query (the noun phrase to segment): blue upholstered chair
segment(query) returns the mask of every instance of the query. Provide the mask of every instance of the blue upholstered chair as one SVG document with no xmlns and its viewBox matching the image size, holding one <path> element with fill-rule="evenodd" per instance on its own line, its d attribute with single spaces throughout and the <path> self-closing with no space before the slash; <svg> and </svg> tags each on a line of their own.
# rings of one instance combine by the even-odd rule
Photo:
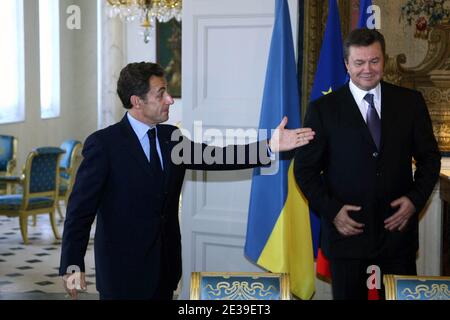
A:
<svg viewBox="0 0 450 320">
<path fill-rule="evenodd" d="M 0 135 L 0 177 L 7 176 L 13 176 L 16 166 L 17 141 L 15 137 L 7 135 Z M 0 181 L 0 194 L 6 194 L 11 192 L 10 188 L 11 184 L 9 184 L 4 181 Z"/>
<path fill-rule="evenodd" d="M 239 272 L 193 272 L 191 276 L 191 282 L 190 299 L 193 300 L 289 300 L 291 297 L 290 293 L 289 278 L 288 274 L 283 274 L 260 272 L 251 272 L 247 273 Z"/>
<path fill-rule="evenodd" d="M 385 289 L 386 300 L 450 300 L 450 293 L 449 289 L 450 281 L 450 277 L 438 276 L 409 276 L 386 274 L 383 278 Z"/>
<path fill-rule="evenodd" d="M 29 153 L 22 176 L 18 177 L 0 177 L 0 180 L 14 182 L 21 184 L 23 190 L 22 194 L 0 195 L 0 215 L 4 215 L 12 217 L 19 217 L 20 228 L 24 244 L 28 243 L 27 231 L 28 223 L 28 217 L 44 213 L 48 213 L 50 218 L 51 226 L 56 239 L 60 239 L 54 217 L 58 197 L 59 179 L 59 162 L 64 150 L 54 147 L 38 148 Z"/>
<path fill-rule="evenodd" d="M 82 148 L 82 142 L 75 140 L 66 140 L 61 144 L 60 148 L 64 150 L 65 154 L 61 157 L 60 164 L 60 174 L 59 199 L 57 205 L 58 213 L 62 220 L 64 218 L 62 212 L 59 201 L 63 199 L 66 209 L 67 205 L 68 199 L 72 190 L 76 173 L 77 168 L 80 163 L 81 157 L 80 153 Z"/>
</svg>

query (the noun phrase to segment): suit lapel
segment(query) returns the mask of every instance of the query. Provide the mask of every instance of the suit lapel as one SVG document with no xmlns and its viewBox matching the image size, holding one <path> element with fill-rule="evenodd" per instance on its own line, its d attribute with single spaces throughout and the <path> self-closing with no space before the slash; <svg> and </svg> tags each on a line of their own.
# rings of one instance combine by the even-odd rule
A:
<svg viewBox="0 0 450 320">
<path fill-rule="evenodd" d="M 139 141 L 128 120 L 126 114 L 120 122 L 121 127 L 122 135 L 123 133 L 126 143 L 125 149 L 128 150 L 130 154 L 137 162 L 142 168 L 145 173 L 154 178 L 154 176 L 144 152 L 143 153 L 142 147 Z"/>
<path fill-rule="evenodd" d="M 358 129 L 366 142 L 372 145 L 376 150 L 376 146 L 374 142 L 370 132 L 364 119 L 362 116 L 357 104 L 352 95 L 348 83 L 343 87 L 342 94 L 340 98 L 340 103 L 342 110 L 344 120 L 346 125 L 353 127 Z"/>
</svg>

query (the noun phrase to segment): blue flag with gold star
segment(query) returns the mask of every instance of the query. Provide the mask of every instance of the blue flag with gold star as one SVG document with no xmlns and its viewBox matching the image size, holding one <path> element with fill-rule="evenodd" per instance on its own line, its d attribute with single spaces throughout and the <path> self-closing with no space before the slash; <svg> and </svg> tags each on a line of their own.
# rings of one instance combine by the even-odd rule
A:
<svg viewBox="0 0 450 320">
<path fill-rule="evenodd" d="M 341 29 L 339 13 L 336 0 L 329 0 L 329 9 L 327 22 L 323 40 L 318 64 L 310 99 L 312 101 L 341 87 L 347 80 L 347 75 L 344 62 Z"/>
<path fill-rule="evenodd" d="M 347 82 L 347 74 L 344 62 L 341 30 L 339 12 L 336 0 L 329 0 L 329 9 L 327 22 L 321 48 L 319 60 L 310 98 L 311 101 L 315 100 L 324 95 L 336 90 Z M 320 220 L 316 214 L 310 214 L 310 218 L 313 240 L 314 255 L 316 258 L 319 247 Z"/>
</svg>

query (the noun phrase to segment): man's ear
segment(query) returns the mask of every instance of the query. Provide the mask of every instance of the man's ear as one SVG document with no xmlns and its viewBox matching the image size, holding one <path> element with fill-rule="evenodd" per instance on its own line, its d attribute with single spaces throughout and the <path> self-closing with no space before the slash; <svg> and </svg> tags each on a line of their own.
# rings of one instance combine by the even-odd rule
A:
<svg viewBox="0 0 450 320">
<path fill-rule="evenodd" d="M 140 98 L 138 96 L 134 95 L 133 94 L 130 98 L 130 102 L 132 106 L 133 108 L 133 106 L 137 108 L 140 108 Z"/>
</svg>

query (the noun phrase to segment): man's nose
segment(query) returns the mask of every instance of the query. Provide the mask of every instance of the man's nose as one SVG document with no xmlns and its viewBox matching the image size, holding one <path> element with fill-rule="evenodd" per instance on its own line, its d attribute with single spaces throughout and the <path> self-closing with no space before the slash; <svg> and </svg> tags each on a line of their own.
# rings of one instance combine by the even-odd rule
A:
<svg viewBox="0 0 450 320">
<path fill-rule="evenodd" d="M 174 104 L 174 100 L 172 96 L 168 93 L 166 93 L 166 98 L 167 104 L 171 105 Z"/>
<path fill-rule="evenodd" d="M 371 72 L 372 70 L 370 62 L 368 62 L 364 64 L 363 67 L 363 71 L 366 72 Z"/>
</svg>

